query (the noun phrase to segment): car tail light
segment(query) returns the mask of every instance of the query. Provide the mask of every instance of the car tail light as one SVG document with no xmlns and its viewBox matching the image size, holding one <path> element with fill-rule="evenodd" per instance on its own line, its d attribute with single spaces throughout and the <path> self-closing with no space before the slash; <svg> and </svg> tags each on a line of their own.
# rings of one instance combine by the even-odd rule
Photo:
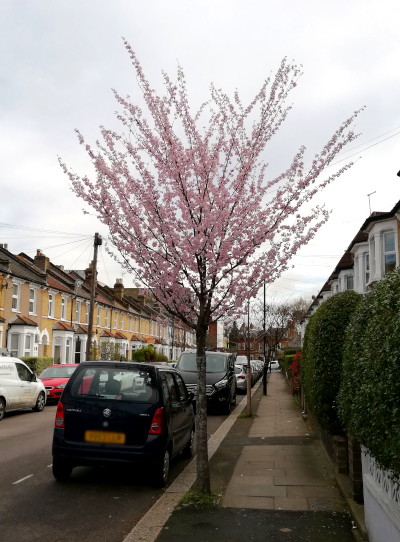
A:
<svg viewBox="0 0 400 542">
<path fill-rule="evenodd" d="M 161 407 L 156 410 L 156 411 L 153 416 L 153 417 L 149 431 L 149 434 L 162 434 L 164 431 L 165 418 L 164 409 L 165 408 Z"/>
<path fill-rule="evenodd" d="M 240 375 L 236 377 L 239 379 L 245 379 L 245 376 L 244 375 Z"/>
<path fill-rule="evenodd" d="M 64 421 L 64 407 L 62 402 L 60 401 L 59 400 L 57 407 L 56 415 L 55 420 L 55 427 L 59 427 L 63 428 L 65 426 Z"/>
</svg>

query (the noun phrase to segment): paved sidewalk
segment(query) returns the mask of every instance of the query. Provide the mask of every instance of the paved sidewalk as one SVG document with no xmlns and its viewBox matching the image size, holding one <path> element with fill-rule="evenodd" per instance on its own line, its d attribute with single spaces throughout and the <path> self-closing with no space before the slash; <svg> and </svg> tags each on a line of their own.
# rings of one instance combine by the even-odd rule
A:
<svg viewBox="0 0 400 542">
<path fill-rule="evenodd" d="M 298 408 L 289 392 L 282 373 L 271 373 L 268 385 L 268 396 L 262 396 L 257 409 L 257 416 L 253 421 L 248 434 L 250 440 L 254 439 L 254 444 L 245 445 L 236 464 L 232 477 L 221 505 L 229 507 L 242 507 L 275 510 L 322 510 L 336 512 L 345 510 L 345 504 L 336 486 L 332 467 L 318 439 L 311 436 Z"/>
<path fill-rule="evenodd" d="M 253 390 L 252 409 L 255 416 L 251 418 L 238 417 L 241 412 L 245 412 L 246 396 L 209 442 L 212 491 L 220 497 L 220 505 L 206 510 L 180 506 L 179 501 L 195 480 L 195 463 L 191 462 L 185 471 L 168 487 L 164 496 L 128 536 L 124 542 L 241 542 L 244 540 L 276 542 L 353 542 L 360 539 L 359 532 L 354 526 L 346 500 L 342 496 L 336 484 L 332 465 L 325 452 L 319 439 L 311 433 L 290 393 L 283 376 L 280 372 L 269 373 L 268 396 L 262 395 L 262 384 Z"/>
</svg>

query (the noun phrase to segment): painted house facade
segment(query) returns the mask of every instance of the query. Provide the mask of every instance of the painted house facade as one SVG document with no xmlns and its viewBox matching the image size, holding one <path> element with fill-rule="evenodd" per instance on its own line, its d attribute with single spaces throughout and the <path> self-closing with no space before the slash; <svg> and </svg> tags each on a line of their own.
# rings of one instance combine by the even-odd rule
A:
<svg viewBox="0 0 400 542">
<path fill-rule="evenodd" d="M 55 363 L 65 363 L 80 362 L 86 359 L 92 276 L 91 265 L 84 271 L 65 271 L 63 267 L 54 265 L 39 249 L 34 259 L 23 253 L 16 255 L 9 252 L 7 246 L 0 245 L 0 351 L 17 357 L 34 356 L 52 357 Z M 121 279 L 117 279 L 113 288 L 96 281 L 95 302 L 93 309 L 92 355 L 98 359 L 105 356 L 117 359 L 131 359 L 132 352 L 146 345 L 151 345 L 160 353 L 171 359 L 177 359 L 182 349 L 195 346 L 195 333 L 182 323 L 164 315 L 150 296 L 145 296 L 139 289 L 131 288 L 125 289 Z"/>
</svg>

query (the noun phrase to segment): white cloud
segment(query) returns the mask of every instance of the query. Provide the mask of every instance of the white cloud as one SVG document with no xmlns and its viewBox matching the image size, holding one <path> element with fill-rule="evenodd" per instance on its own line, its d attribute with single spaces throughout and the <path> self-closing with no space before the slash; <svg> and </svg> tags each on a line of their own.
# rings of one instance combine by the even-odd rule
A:
<svg viewBox="0 0 400 542">
<path fill-rule="evenodd" d="M 301 143 L 306 143 L 311 157 L 318 151 L 342 120 L 364 104 L 368 107 L 357 122 L 362 135 L 354 152 L 362 155 L 351 171 L 321 194 L 320 200 L 333 210 L 330 222 L 301 253 L 294 261 L 296 267 L 270 288 L 290 297 L 299 292 L 316 293 L 328 276 L 327 255 L 341 255 L 369 213 L 367 193 L 376 192 L 370 198 L 372 210 L 390 210 L 400 197 L 399 162 L 400 135 L 383 142 L 385 132 L 392 134 L 400 130 L 400 110 L 399 103 L 400 73 L 397 66 L 400 50 L 398 25 L 400 4 L 397 0 L 337 0 L 332 3 L 311 0 L 282 2 L 278 0 L 234 0 L 191 2 L 180 0 L 141 2 L 129 0 L 94 0 L 62 2 L 51 0 L 3 0 L 0 7 L 0 53 L 3 65 L 0 75 L 0 173 L 2 222 L 22 227 L 60 231 L 90 237 L 97 231 L 106 236 L 106 230 L 92 217 L 81 214 L 82 204 L 68 189 L 68 182 L 57 163 L 57 155 L 61 156 L 81 174 L 86 169 L 86 159 L 72 131 L 77 127 L 92 140 L 97 138 L 99 124 L 115 126 L 114 111 L 116 107 L 110 88 L 115 88 L 123 94 L 136 92 L 136 82 L 120 37 L 124 35 L 137 51 L 146 72 L 156 87 L 162 86 L 161 70 L 174 73 L 179 62 L 186 72 L 192 102 L 197 105 L 206 98 L 210 81 L 229 91 L 238 88 L 247 100 L 254 95 L 266 75 L 275 70 L 284 55 L 304 65 L 304 74 L 294 95 L 294 109 L 287 123 L 266 153 L 273 174 L 287 164 Z M 57 244 L 57 235 L 50 239 L 43 234 L 33 238 L 31 230 L 24 231 L 0 226 L 0 241 L 9 243 L 11 251 L 33 251 Z M 48 248 L 49 256 L 57 257 L 60 264 L 85 267 L 91 257 L 91 245 L 72 251 L 59 236 L 60 248 Z M 100 268 L 102 280 L 111 284 L 122 271 L 106 257 Z M 311 265 L 307 254 L 316 255 Z"/>
</svg>

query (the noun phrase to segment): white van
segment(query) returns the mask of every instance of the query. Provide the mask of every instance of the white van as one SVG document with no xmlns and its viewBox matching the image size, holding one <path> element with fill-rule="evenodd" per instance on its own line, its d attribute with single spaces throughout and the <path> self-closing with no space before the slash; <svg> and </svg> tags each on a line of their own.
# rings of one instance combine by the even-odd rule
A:
<svg viewBox="0 0 400 542">
<path fill-rule="evenodd" d="M 46 390 L 44 385 L 24 362 L 18 358 L 1 356 L 0 359 L 0 420 L 3 419 L 5 412 L 22 409 L 31 408 L 35 411 L 42 411 L 46 403 Z"/>
</svg>

